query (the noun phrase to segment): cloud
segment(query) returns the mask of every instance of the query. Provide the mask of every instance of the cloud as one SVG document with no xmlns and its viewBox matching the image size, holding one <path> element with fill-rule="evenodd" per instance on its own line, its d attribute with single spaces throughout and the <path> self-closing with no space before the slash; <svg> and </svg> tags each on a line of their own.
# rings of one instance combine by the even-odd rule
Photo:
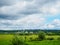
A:
<svg viewBox="0 0 60 45">
<path fill-rule="evenodd" d="M 32 29 L 33 27 L 33 29 L 38 27 L 39 26 L 43 25 L 43 22 L 45 22 L 45 19 L 41 17 L 39 16 L 41 15 L 30 15 L 26 17 L 21 19 L 15 20 L 1 20 L 0 23 L 4 25 L 9 28 L 16 28 L 16 26 L 19 30 L 19 28 L 22 29 Z M 4 27 L 4 26 L 3 25 L 3 27 Z"/>
<path fill-rule="evenodd" d="M 44 0 L 42 1 L 42 0 L 9 0 L 7 1 L 7 0 L 2 0 L 0 1 L 0 19 L 1 21 L 0 21 L 0 25 L 2 25 L 0 26 L 2 29 L 6 27 L 6 29 L 17 29 L 18 28 L 18 29 L 43 29 L 46 28 L 46 29 L 55 29 L 55 28 L 58 28 L 60 23 L 57 22 L 60 22 L 60 19 L 58 17 L 60 16 L 60 1 L 59 0 Z M 58 18 L 59 20 L 57 20 L 55 18 Z M 49 22 L 49 20 L 52 20 Z M 53 17 L 52 16 L 53 15 Z M 52 18 L 54 18 L 52 19 Z M 16 27 L 18 27 L 16 28 Z M 49 15 L 49 16 L 48 15 Z M 57 15 L 58 15 L 58 16 Z M 50 19 L 49 19 L 50 18 Z M 2 27 L 1 26 L 2 26 Z"/>
<path fill-rule="evenodd" d="M 56 28 L 60 28 L 60 19 L 56 19 L 52 22 L 53 26 L 54 24 Z"/>
<path fill-rule="evenodd" d="M 57 8 L 60 7 L 60 6 L 57 7 L 56 9 L 56 5 L 59 5 L 59 4 L 55 4 L 59 2 L 58 0 L 43 0 L 43 1 L 39 0 L 37 1 L 37 0 L 27 1 L 27 0 L 19 1 L 19 2 L 18 1 L 14 4 L 9 6 L 4 6 L 0 8 L 0 13 L 8 15 L 7 14 L 10 14 L 10 15 L 19 15 L 19 14 L 23 14 L 24 15 L 36 14 L 36 13 L 45 13 L 46 14 L 46 13 L 51 13 L 54 14 L 57 13 L 59 9 L 57 9 Z M 51 3 L 54 5 L 51 5 Z M 54 2 L 53 1 L 54 1 Z M 52 2 L 53 2 L 53 3 Z M 48 4 L 48 5 L 47 5 Z"/>
<path fill-rule="evenodd" d="M 51 24 L 47 24 L 43 26 L 45 30 L 46 29 L 54 29 L 55 27 L 55 26 Z"/>
<path fill-rule="evenodd" d="M 42 26 L 42 28 L 47 29 L 60 29 L 60 19 L 53 19 L 55 20 L 51 20 L 53 21 L 49 23 Z"/>
<path fill-rule="evenodd" d="M 8 6 L 13 4 L 16 3 L 17 0 L 0 0 L 0 7 L 4 6 Z"/>
<path fill-rule="evenodd" d="M 60 3 L 59 5 L 60 1 L 58 0 L 55 1 L 55 2 L 44 5 L 41 9 L 43 13 L 48 14 L 55 15 L 59 13 L 60 9 Z"/>
</svg>

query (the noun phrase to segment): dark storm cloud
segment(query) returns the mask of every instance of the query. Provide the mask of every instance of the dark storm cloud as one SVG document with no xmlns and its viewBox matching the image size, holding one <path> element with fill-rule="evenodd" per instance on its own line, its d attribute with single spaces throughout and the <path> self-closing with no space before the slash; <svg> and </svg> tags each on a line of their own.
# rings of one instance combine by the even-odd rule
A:
<svg viewBox="0 0 60 45">
<path fill-rule="evenodd" d="M 15 16 L 11 15 L 0 14 L 0 19 L 9 20 L 15 20 L 19 18 L 19 16 Z"/>
<path fill-rule="evenodd" d="M 0 7 L 5 6 L 9 6 L 15 4 L 16 2 L 23 1 L 33 1 L 31 0 L 0 0 Z"/>
<path fill-rule="evenodd" d="M 14 4 L 15 3 L 14 0 L 0 0 L 0 7 L 4 6 L 8 6 Z"/>
</svg>

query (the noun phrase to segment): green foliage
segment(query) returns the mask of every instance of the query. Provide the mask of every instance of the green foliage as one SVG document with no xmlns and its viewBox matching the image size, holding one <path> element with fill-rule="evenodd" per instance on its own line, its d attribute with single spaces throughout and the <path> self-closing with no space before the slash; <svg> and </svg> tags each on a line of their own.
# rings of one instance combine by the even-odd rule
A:
<svg viewBox="0 0 60 45">
<path fill-rule="evenodd" d="M 48 32 L 47 35 L 56 35 L 56 34 L 52 32 Z"/>
<path fill-rule="evenodd" d="M 30 39 L 31 42 L 33 40 L 31 36 Z"/>
<path fill-rule="evenodd" d="M 54 40 L 54 38 L 52 37 L 48 37 L 47 40 Z"/>
<path fill-rule="evenodd" d="M 38 39 L 40 40 L 44 40 L 45 38 L 45 33 L 42 31 L 41 30 L 38 34 Z"/>
<path fill-rule="evenodd" d="M 31 36 L 30 41 L 38 41 L 38 38 L 33 39 Z"/>
<path fill-rule="evenodd" d="M 60 40 L 60 37 L 58 37 L 57 40 Z"/>
<path fill-rule="evenodd" d="M 10 45 L 28 45 L 22 40 L 20 40 L 17 36 L 14 36 L 13 40 L 12 38 L 12 44 Z"/>
<path fill-rule="evenodd" d="M 46 37 L 46 40 L 43 39 L 42 41 L 37 41 L 39 40 L 38 36 L 39 37 L 41 30 L 38 34 L 37 36 L 36 34 L 30 35 L 15 35 L 17 36 L 13 35 L 0 35 L 0 45 L 60 45 L 60 36 L 59 35 L 55 35 L 49 36 L 51 35 L 45 35 L 45 33 L 43 32 L 45 36 L 43 37 Z M 53 40 L 52 38 L 53 36 Z M 11 41 L 11 39 L 12 39 L 12 40 Z M 26 40 L 25 41 L 25 39 L 26 39 Z M 30 40 L 31 40 L 31 41 L 30 42 Z"/>
</svg>

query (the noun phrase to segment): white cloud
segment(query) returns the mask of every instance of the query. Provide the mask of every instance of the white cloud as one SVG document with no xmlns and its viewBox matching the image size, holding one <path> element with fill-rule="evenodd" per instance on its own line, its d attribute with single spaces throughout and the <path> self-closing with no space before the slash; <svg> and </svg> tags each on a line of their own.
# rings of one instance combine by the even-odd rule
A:
<svg viewBox="0 0 60 45">
<path fill-rule="evenodd" d="M 48 29 L 60 29 L 60 19 L 53 19 L 55 20 L 51 20 L 53 21 L 49 23 L 42 26 L 43 28 Z"/>
<path fill-rule="evenodd" d="M 56 19 L 51 23 L 53 24 L 57 27 L 60 27 L 60 19 Z"/>
<path fill-rule="evenodd" d="M 48 14 L 51 14 L 53 15 L 59 12 L 60 9 L 59 8 L 60 8 L 60 4 L 59 3 L 60 1 L 59 0 L 55 0 L 52 4 L 52 1 L 50 1 L 50 0 L 48 1 L 48 0 L 43 0 L 43 1 L 39 0 L 38 1 L 37 0 L 27 1 L 27 0 L 24 0 L 24 1 L 20 0 L 21 1 L 17 0 L 17 2 L 14 4 L 9 6 L 4 6 L 0 8 L 0 13 L 8 15 L 9 14 L 9 15 L 27 15 L 27 14 L 30 15 L 30 14 L 41 13 L 42 12 L 42 15 L 44 12 L 46 14 L 48 13 Z M 19 1 L 19 2 L 18 1 Z M 39 2 L 39 3 L 38 2 Z"/>
<path fill-rule="evenodd" d="M 56 23 L 60 23 L 60 20 L 58 19 L 56 19 L 52 22 Z"/>
<path fill-rule="evenodd" d="M 39 16 L 41 15 L 30 15 L 26 17 L 19 20 L 19 18 L 16 22 L 15 25 L 23 27 L 21 28 L 24 29 L 32 29 L 33 27 L 33 29 L 36 28 L 37 28 L 44 24 L 45 20 L 46 19 Z"/>
<path fill-rule="evenodd" d="M 40 10 L 42 10 L 43 13 L 48 14 L 56 15 L 57 14 L 60 12 L 60 3 L 59 5 L 58 0 L 56 3 L 52 4 L 48 4 L 43 6 Z"/>
<path fill-rule="evenodd" d="M 49 24 L 43 24 L 45 25 L 41 26 L 41 29 L 54 29 L 55 27 L 55 25 Z"/>
<path fill-rule="evenodd" d="M 16 28 L 16 26 L 19 30 L 19 28 L 22 29 L 28 29 L 37 28 L 39 26 L 43 25 L 45 21 L 45 18 L 40 17 L 40 15 L 30 15 L 21 19 L 15 20 L 4 20 L 0 21 L 0 23 L 4 24 L 6 27 L 11 28 Z M 3 25 L 2 27 L 4 27 Z"/>
<path fill-rule="evenodd" d="M 0 7 L 0 18 L 2 18 L 2 19 L 0 19 L 0 25 L 2 25 L 2 27 L 1 28 L 3 28 L 5 26 L 7 29 L 17 29 L 15 27 L 18 27 L 20 29 L 21 28 L 21 29 L 25 29 L 25 28 L 34 28 L 35 29 L 35 28 L 43 28 L 43 29 L 46 28 L 47 29 L 49 28 L 49 29 L 52 29 L 56 27 L 60 27 L 60 23 L 59 24 L 60 20 L 59 19 L 54 19 L 52 22 L 48 23 L 48 20 L 46 19 L 48 16 L 45 15 L 50 15 L 51 16 L 51 15 L 54 15 L 54 16 L 58 14 L 60 14 L 60 1 L 59 0 L 44 0 L 42 1 L 42 0 L 8 0 L 8 1 L 7 0 L 4 1 L 4 0 L 0 1 L 0 2 L 4 2 L 4 3 L 1 3 L 1 7 Z M 13 20 L 9 20 L 9 17 L 11 16 L 12 18 L 11 19 L 13 19 Z M 9 16 L 7 19 L 5 19 L 6 17 L 3 17 L 4 16 Z M 15 16 L 17 19 L 14 19 Z M 47 23 L 45 24 L 45 22 Z M 2 5 L 2 4 L 4 4 Z M 6 3 L 6 4 L 5 3 Z M 4 18 L 4 19 L 3 19 Z M 8 26 L 8 27 L 7 27 Z"/>
<path fill-rule="evenodd" d="M 17 2 L 16 4 L 9 6 L 4 6 L 0 8 L 0 13 L 5 14 L 7 14 L 12 15 L 10 14 L 14 15 L 17 15 L 19 10 L 20 10 L 20 11 L 24 9 L 25 5 L 25 2 Z"/>
<path fill-rule="evenodd" d="M 55 26 L 50 24 L 46 26 L 49 28 L 54 28 Z"/>
</svg>

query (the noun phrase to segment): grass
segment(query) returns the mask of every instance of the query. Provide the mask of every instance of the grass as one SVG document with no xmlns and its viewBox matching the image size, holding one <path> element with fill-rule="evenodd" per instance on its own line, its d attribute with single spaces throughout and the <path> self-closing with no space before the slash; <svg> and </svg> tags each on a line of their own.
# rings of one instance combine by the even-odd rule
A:
<svg viewBox="0 0 60 45">
<path fill-rule="evenodd" d="M 0 45 L 9 45 L 11 40 L 13 36 L 14 35 L 0 35 Z"/>
<path fill-rule="evenodd" d="M 27 42 L 28 45 L 60 45 L 60 41 L 58 40 L 44 40 L 42 41 L 37 41 Z"/>
<path fill-rule="evenodd" d="M 27 35 L 29 36 L 26 35 L 22 36 L 18 35 L 19 39 L 25 40 L 25 38 L 24 38 L 25 36 L 27 41 L 24 41 L 29 45 L 60 45 L 60 40 L 56 40 L 59 36 L 60 38 L 60 36 L 57 35 L 53 36 L 46 36 L 46 38 L 51 37 L 55 38 L 55 40 L 49 40 L 37 41 L 29 41 L 31 37 L 32 38 L 34 39 L 38 37 L 37 35 Z M 0 35 L 0 45 L 10 45 L 11 41 L 14 36 L 12 35 Z"/>
</svg>

